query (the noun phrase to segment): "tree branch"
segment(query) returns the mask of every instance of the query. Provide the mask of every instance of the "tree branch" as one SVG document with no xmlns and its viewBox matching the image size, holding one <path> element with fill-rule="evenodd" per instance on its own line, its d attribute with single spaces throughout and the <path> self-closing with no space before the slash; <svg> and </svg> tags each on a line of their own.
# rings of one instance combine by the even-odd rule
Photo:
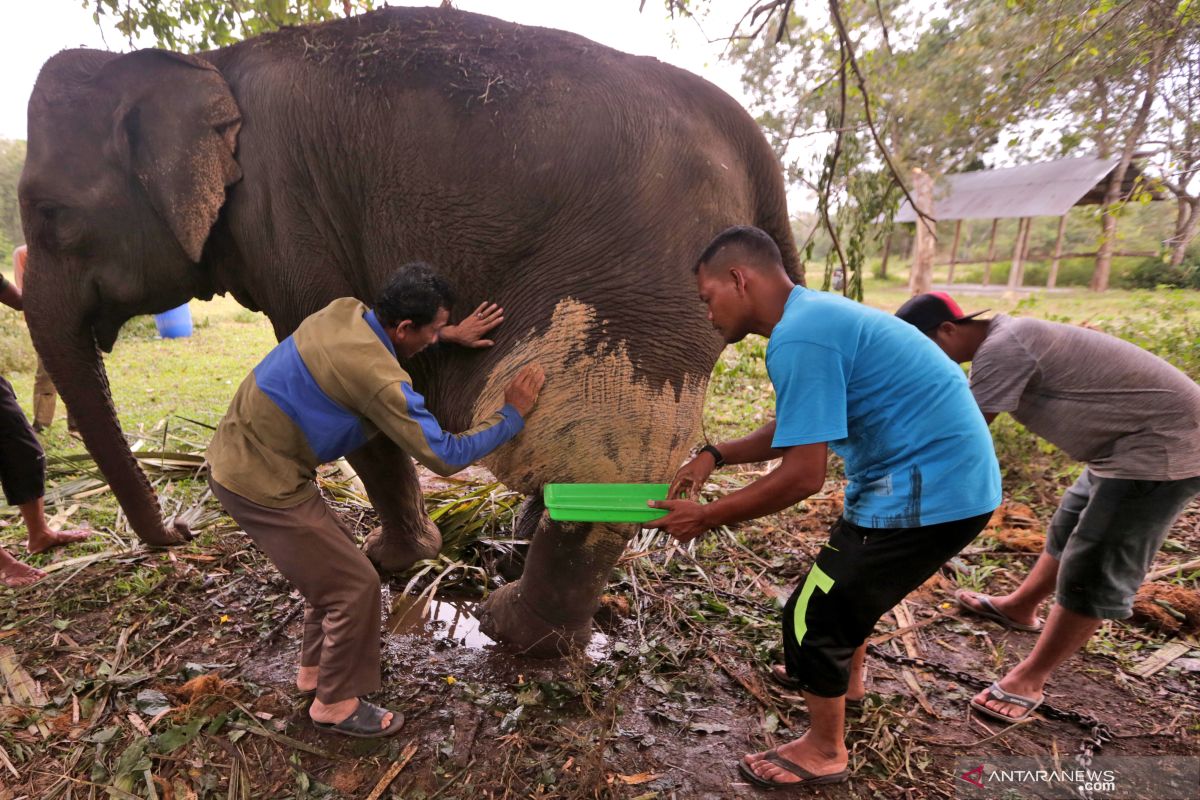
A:
<svg viewBox="0 0 1200 800">
<path fill-rule="evenodd" d="M 875 0 L 875 7 L 882 31 L 883 41 L 884 45 L 889 57 L 894 56 L 890 43 L 888 28 L 884 14 L 881 5 L 880 0 Z"/>
<path fill-rule="evenodd" d="M 1030 90 L 1055 68 L 1078 53 L 1085 43 L 1097 35 L 1120 16 L 1126 9 L 1135 4 L 1131 3 L 1123 3 L 1118 5 L 1111 15 L 1082 39 L 1072 48 L 1068 49 L 1062 56 L 1031 78 L 1021 89 L 1017 96 L 1026 94 Z"/>
<path fill-rule="evenodd" d="M 911 206 L 919 217 L 932 225 L 937 221 L 917 205 L 894 164 L 889 151 L 881 139 L 874 123 L 869 94 L 866 85 L 865 79 L 858 65 L 853 46 L 849 39 L 846 27 L 840 12 L 839 0 L 830 0 L 830 10 L 838 31 L 839 38 L 844 45 L 845 58 L 856 76 L 856 81 L 863 99 L 865 120 L 875 143 L 887 166 L 889 171 Z"/>
<path fill-rule="evenodd" d="M 838 43 L 842 53 L 839 81 L 840 92 L 839 115 L 834 146 L 825 175 L 825 193 L 818 197 L 818 204 L 825 226 L 831 237 L 832 243 L 841 265 L 843 278 L 842 283 L 844 294 L 849 278 L 847 261 L 839 238 L 829 212 L 829 195 L 843 143 L 847 98 L 845 69 L 847 63 L 846 50 L 847 42 L 841 38 Z M 838 0 L 831 0 L 831 4 L 835 4 Z"/>
</svg>

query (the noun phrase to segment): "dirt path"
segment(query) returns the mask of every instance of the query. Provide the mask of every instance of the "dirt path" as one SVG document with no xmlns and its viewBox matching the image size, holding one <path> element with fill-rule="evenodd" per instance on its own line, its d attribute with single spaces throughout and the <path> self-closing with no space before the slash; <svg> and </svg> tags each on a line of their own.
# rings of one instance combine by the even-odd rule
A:
<svg viewBox="0 0 1200 800">
<path fill-rule="evenodd" d="M 735 763 L 748 750 L 789 740 L 807 725 L 803 705 L 763 678 L 778 641 L 778 596 L 805 570 L 837 505 L 836 495 L 736 532 L 721 531 L 692 554 L 649 535 L 635 538 L 611 585 L 601 633 L 589 655 L 571 660 L 535 661 L 505 653 L 471 630 L 470 601 L 436 605 L 431 620 L 394 633 L 384 626 L 384 702 L 406 713 L 405 730 L 393 740 L 360 742 L 317 735 L 291 689 L 299 628 L 295 598 L 239 533 L 208 534 L 186 551 L 130 554 L 56 572 L 37 592 L 1 594 L 0 642 L 40 692 L 42 707 L 0 706 L 0 799 L 81 797 L 107 786 L 115 797 L 149 797 L 148 780 L 159 798 L 367 797 L 390 770 L 395 777 L 377 798 L 721 798 L 759 795 L 736 776 Z M 810 793 L 816 797 L 945 797 L 955 794 L 956 758 L 1074 753 L 1084 731 L 1070 723 L 1040 720 L 1008 730 L 968 718 L 965 705 L 973 690 L 923 669 L 906 678 L 903 667 L 874 655 L 868 659 L 871 692 L 865 710 L 850 721 L 852 782 Z M 1195 755 L 1200 724 L 1199 675 L 1173 665 L 1144 680 L 1127 671 L 1159 649 L 1166 637 L 1122 623 L 1112 623 L 1050 683 L 1048 700 L 1057 706 L 1097 715 L 1117 736 L 1103 752 L 1124 755 Z M 1015 584 L 1032 559 L 983 537 L 939 580 L 910 597 L 905 608 L 919 627 L 910 643 L 924 657 L 990 681 L 1030 648 L 1034 637 L 958 616 L 947 606 L 953 577 L 996 592 Z M 1178 523 L 1158 564 L 1179 563 L 1200 544 L 1200 509 L 1193 507 Z M 905 652 L 900 636 L 880 643 L 884 652 Z M 876 632 L 884 636 L 897 625 L 889 615 Z"/>
</svg>

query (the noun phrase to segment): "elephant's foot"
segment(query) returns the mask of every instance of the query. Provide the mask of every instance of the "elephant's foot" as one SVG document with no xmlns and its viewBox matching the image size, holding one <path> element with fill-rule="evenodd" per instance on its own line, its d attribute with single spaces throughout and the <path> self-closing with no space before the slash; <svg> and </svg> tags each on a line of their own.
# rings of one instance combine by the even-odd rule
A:
<svg viewBox="0 0 1200 800">
<path fill-rule="evenodd" d="M 384 574 L 396 574 L 405 572 L 419 561 L 437 557 L 442 545 L 442 538 L 437 526 L 426 518 L 422 527 L 403 531 L 387 526 L 375 528 L 365 539 L 363 550 L 379 571 Z"/>
<path fill-rule="evenodd" d="M 522 597 L 520 580 L 506 585 L 491 593 L 477 610 L 481 631 L 486 635 L 513 648 L 523 654 L 541 658 L 559 657 L 585 649 L 591 639 L 592 623 L 590 615 L 581 623 L 554 624 L 543 619 Z"/>
</svg>

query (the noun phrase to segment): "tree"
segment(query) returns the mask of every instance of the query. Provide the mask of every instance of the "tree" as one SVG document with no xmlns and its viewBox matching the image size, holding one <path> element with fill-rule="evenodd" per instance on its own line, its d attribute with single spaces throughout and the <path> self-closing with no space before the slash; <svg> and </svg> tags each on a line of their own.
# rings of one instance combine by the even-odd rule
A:
<svg viewBox="0 0 1200 800">
<path fill-rule="evenodd" d="M 1182 47 L 1195 33 L 1200 17 L 1188 8 L 1190 2 L 1177 3 L 1172 0 L 1144 0 L 1119 7 L 1127 11 L 1090 46 L 1080 68 L 1066 72 L 1056 95 L 1064 117 L 1078 133 L 1066 142 L 1090 142 L 1099 157 L 1120 156 L 1107 186 L 1101 210 L 1102 229 L 1091 287 L 1095 292 L 1107 290 L 1111 276 L 1111 263 L 1116 244 L 1117 213 L 1125 200 L 1123 190 L 1130 165 L 1163 108 L 1160 100 L 1166 79 L 1187 49 Z"/>
<path fill-rule="evenodd" d="M 1102 212 L 1103 228 L 1093 289 L 1107 288 L 1123 179 L 1143 138 L 1154 122 L 1160 85 L 1172 66 L 1187 62 L 1179 47 L 1196 29 L 1192 0 L 1059 0 L 1052 4 L 1030 0 L 945 0 L 936 12 L 909 0 L 828 0 L 829 13 L 804 17 L 793 0 L 767 0 L 749 8 L 731 39 L 730 55 L 744 64 L 746 85 L 792 179 L 810 187 L 836 246 L 840 220 L 855 219 L 878 204 L 878 191 L 905 190 L 905 177 L 914 166 L 933 176 L 977 165 L 990 147 L 1001 142 L 1021 155 L 1067 154 L 1089 146 L 1101 153 L 1121 154 Z M 793 142 L 823 135 L 831 144 L 818 170 L 790 159 Z M 687 13 L 692 5 L 686 0 L 665 0 L 668 9 Z M 1047 145 L 1041 133 L 1058 131 L 1058 143 Z M 886 174 L 882 182 L 863 181 L 872 172 Z"/>
<path fill-rule="evenodd" d="M 1083 43 L 1118 12 L 1097 10 L 1105 1 L 1062 0 L 1051 15 L 1040 5 L 1004 0 L 946 0 L 941 11 L 931 15 L 926 4 L 903 0 L 828 0 L 828 14 L 803 15 L 791 0 L 773 0 L 750 8 L 731 38 L 730 56 L 744 64 L 744 82 L 790 178 L 814 191 L 824 224 L 834 244 L 827 265 L 827 277 L 836 263 L 850 275 L 861 269 L 862 237 L 887 235 L 890 225 L 873 224 L 890 218 L 901 195 L 907 195 L 906 177 L 914 167 L 934 176 L 981 165 L 981 157 L 1040 106 L 1049 103 L 1057 89 L 1055 76 L 1075 64 Z M 815 139 L 828 141 L 829 148 L 818 164 L 801 164 L 801 144 Z M 668 8 L 686 13 L 691 7 L 685 0 L 667 0 Z"/>
<path fill-rule="evenodd" d="M 1189 28 L 1183 38 L 1176 63 L 1166 76 L 1163 104 L 1167 112 L 1162 127 L 1164 138 L 1164 158 L 1161 165 L 1162 183 L 1176 197 L 1177 213 L 1173 236 L 1168 242 L 1171 249 L 1170 264 L 1177 267 L 1183 263 L 1187 249 L 1200 229 L 1200 191 L 1192 185 L 1200 169 L 1200 37 L 1194 28 Z"/>
<path fill-rule="evenodd" d="M 374 0 L 82 0 L 82 5 L 93 8 L 93 19 L 99 26 L 105 18 L 115 18 L 114 26 L 131 44 L 144 33 L 151 34 L 158 46 L 167 49 L 188 52 L 226 46 L 246 38 L 289 25 L 330 20 L 341 14 L 348 17 L 355 13 L 373 8 Z"/>
</svg>

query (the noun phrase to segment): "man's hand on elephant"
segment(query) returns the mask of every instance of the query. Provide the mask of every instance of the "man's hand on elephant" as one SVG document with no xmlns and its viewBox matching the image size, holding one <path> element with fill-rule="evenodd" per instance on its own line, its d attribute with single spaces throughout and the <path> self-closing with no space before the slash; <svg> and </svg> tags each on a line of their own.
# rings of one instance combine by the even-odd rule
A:
<svg viewBox="0 0 1200 800">
<path fill-rule="evenodd" d="M 448 325 L 442 328 L 439 336 L 442 341 L 470 348 L 481 348 L 494 346 L 494 341 L 482 337 L 503 322 L 503 309 L 494 303 L 486 301 L 478 306 L 472 314 L 462 320 L 456 325 Z"/>
<path fill-rule="evenodd" d="M 650 507 L 669 510 L 666 516 L 646 524 L 665 531 L 682 544 L 698 537 L 712 527 L 707 518 L 706 507 L 690 500 L 675 500 L 655 501 L 647 501 Z"/>
<path fill-rule="evenodd" d="M 505 390 L 504 395 L 506 403 L 513 405 L 523 417 L 527 416 L 535 404 L 545 380 L 545 374 L 541 366 L 536 363 L 525 365 Z"/>
<path fill-rule="evenodd" d="M 702 452 L 679 469 L 672 480 L 668 493 L 668 500 L 698 496 L 699 491 L 708 478 L 715 467 L 715 459 L 709 452 Z"/>
</svg>

